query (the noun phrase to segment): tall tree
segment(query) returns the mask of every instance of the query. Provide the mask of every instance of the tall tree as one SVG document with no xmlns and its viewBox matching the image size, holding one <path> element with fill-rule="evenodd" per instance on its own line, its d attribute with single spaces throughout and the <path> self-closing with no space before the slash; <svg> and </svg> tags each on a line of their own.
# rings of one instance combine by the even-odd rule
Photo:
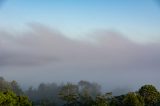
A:
<svg viewBox="0 0 160 106">
<path fill-rule="evenodd" d="M 78 86 L 70 83 L 68 83 L 62 87 L 59 93 L 59 97 L 64 101 L 65 101 L 67 106 L 76 106 L 78 99 Z"/>
<path fill-rule="evenodd" d="M 123 101 L 123 105 L 126 106 L 144 106 L 144 102 L 143 98 L 139 95 L 135 93 L 128 93 L 125 97 Z"/>
<path fill-rule="evenodd" d="M 2 77 L 0 77 L 0 91 L 4 91 L 11 90 L 11 87 L 9 82 L 7 81 Z"/>
<path fill-rule="evenodd" d="M 11 88 L 13 91 L 14 92 L 18 95 L 22 95 L 23 94 L 22 90 L 18 84 L 14 79 L 11 83 L 10 81 Z"/>
<path fill-rule="evenodd" d="M 156 88 L 152 85 L 145 85 L 141 87 L 138 92 L 139 92 L 139 93 L 144 99 L 146 106 L 152 106 L 158 103 L 159 102 L 160 94 Z"/>
<path fill-rule="evenodd" d="M 87 81 L 82 81 L 84 80 L 81 81 L 78 83 L 79 89 L 80 94 L 83 95 L 85 94 L 86 96 L 86 94 L 90 96 L 91 96 L 94 100 L 96 96 L 101 94 L 101 86 L 99 84 L 95 83 L 91 83 Z"/>
</svg>

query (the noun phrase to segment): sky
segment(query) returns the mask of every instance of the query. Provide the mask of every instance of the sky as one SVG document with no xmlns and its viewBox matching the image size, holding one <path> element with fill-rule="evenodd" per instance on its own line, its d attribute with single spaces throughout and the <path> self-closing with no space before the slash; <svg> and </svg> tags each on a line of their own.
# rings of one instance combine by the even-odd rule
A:
<svg viewBox="0 0 160 106">
<path fill-rule="evenodd" d="M 118 31 L 122 33 L 126 36 L 136 41 L 140 42 L 153 41 L 159 37 L 160 17 L 160 9 L 157 0 L 121 0 L 123 1 L 115 0 L 59 0 L 38 0 L 40 1 L 34 0 L 22 0 L 24 1 L 16 0 L 6 0 L 3 7 L 0 12 L 0 19 L 1 27 L 13 28 L 18 30 L 26 28 L 26 24 L 34 22 L 40 23 L 54 28 L 59 30 L 67 36 L 73 38 L 83 39 L 91 31 L 104 29 L 114 30 Z"/>
<path fill-rule="evenodd" d="M 139 88 L 141 85 L 149 83 L 153 84 L 160 88 L 159 76 L 160 72 L 160 15 L 160 3 L 156 0 L 4 0 L 0 6 L 0 55 L 0 75 L 11 80 L 15 79 L 23 86 L 37 85 L 41 82 L 65 82 L 69 81 L 74 82 L 81 80 L 85 80 L 97 82 L 103 85 L 108 90 L 113 88 L 120 87 Z"/>
</svg>

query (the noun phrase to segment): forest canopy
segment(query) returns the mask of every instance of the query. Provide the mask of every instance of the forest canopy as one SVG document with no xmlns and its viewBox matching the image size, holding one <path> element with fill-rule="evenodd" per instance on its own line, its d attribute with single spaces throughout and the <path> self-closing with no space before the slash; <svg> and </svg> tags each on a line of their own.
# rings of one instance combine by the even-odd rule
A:
<svg viewBox="0 0 160 106">
<path fill-rule="evenodd" d="M 18 83 L 15 80 L 11 81 L 7 81 L 2 77 L 0 77 L 0 106 L 159 106 L 160 104 L 160 93 L 156 88 L 155 86 L 151 85 L 143 85 L 138 91 L 132 92 L 128 92 L 127 94 L 116 96 L 112 96 L 112 92 L 108 92 L 102 93 L 101 90 L 101 86 L 97 83 L 93 83 L 86 81 L 82 80 L 76 84 L 68 83 L 59 85 L 55 83 L 47 83 L 49 84 L 42 83 L 36 88 L 30 87 L 26 90 L 22 90 Z"/>
</svg>

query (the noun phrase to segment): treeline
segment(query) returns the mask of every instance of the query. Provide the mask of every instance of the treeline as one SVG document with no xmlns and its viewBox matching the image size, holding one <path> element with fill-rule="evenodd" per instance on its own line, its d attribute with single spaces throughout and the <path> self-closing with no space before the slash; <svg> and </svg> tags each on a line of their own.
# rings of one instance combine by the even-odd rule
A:
<svg viewBox="0 0 160 106">
<path fill-rule="evenodd" d="M 59 85 L 55 83 L 52 83 L 48 84 L 42 83 L 36 88 L 32 88 L 31 86 L 28 90 L 24 91 L 21 89 L 16 81 L 13 81 L 9 82 L 5 80 L 1 77 L 0 80 L 0 106 L 160 106 L 160 92 L 152 85 L 145 85 L 135 92 L 130 92 L 124 95 L 114 96 L 113 97 L 112 92 L 102 93 L 101 91 L 101 87 L 99 84 L 95 83 L 91 83 L 87 81 L 81 81 L 76 84 L 68 83 Z"/>
<path fill-rule="evenodd" d="M 70 83 L 58 85 L 59 84 L 53 83 L 48 84 L 42 83 L 40 84 L 37 89 L 34 89 L 31 87 L 24 93 L 32 100 L 34 105 L 37 106 L 44 104 L 42 105 L 46 106 L 61 106 L 65 104 L 68 104 L 70 106 L 76 102 L 77 102 L 79 105 L 80 101 L 85 101 L 90 102 L 90 101 L 86 99 L 95 99 L 96 96 L 101 94 L 101 86 L 96 83 L 92 83 L 85 81 L 81 81 L 77 84 L 72 84 Z M 74 99 L 76 99 L 72 97 L 75 95 L 77 97 L 76 101 L 72 100 Z M 72 99 L 71 101 L 66 101 L 65 98 L 68 99 Z M 89 98 L 84 98 L 87 97 Z M 88 104 L 86 105 L 88 106 Z M 83 104 L 82 106 L 84 106 Z M 70 97 L 67 97 L 68 96 Z"/>
</svg>

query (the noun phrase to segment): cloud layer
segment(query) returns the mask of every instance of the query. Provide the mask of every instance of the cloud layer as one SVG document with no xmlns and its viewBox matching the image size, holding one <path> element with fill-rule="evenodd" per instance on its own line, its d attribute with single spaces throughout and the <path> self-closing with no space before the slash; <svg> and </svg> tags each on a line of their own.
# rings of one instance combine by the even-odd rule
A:
<svg viewBox="0 0 160 106">
<path fill-rule="evenodd" d="M 36 24 L 31 24 L 29 30 L 24 32 L 15 33 L 7 31 L 0 31 L 0 65 L 1 69 L 0 73 L 5 76 L 20 79 L 24 82 L 23 76 L 30 79 L 35 81 L 35 83 L 41 81 L 47 81 L 51 80 L 61 81 L 65 80 L 70 81 L 75 81 L 83 79 L 93 81 L 99 81 L 102 83 L 111 83 L 116 84 L 121 83 L 128 84 L 132 83 L 139 84 L 144 82 L 149 83 L 153 82 L 153 83 L 157 84 L 157 80 L 159 80 L 157 74 L 160 74 L 160 43 L 140 44 L 132 41 L 121 34 L 117 32 L 111 31 L 100 31 L 92 32 L 90 37 L 96 41 L 94 42 L 90 42 L 86 40 L 77 40 L 69 39 L 59 32 L 42 25 Z M 26 82 L 30 84 L 30 81 L 26 81 Z M 16 38 L 15 35 L 20 35 Z M 35 78 L 37 75 L 39 78 Z M 139 80 L 141 82 L 135 82 Z"/>
</svg>

